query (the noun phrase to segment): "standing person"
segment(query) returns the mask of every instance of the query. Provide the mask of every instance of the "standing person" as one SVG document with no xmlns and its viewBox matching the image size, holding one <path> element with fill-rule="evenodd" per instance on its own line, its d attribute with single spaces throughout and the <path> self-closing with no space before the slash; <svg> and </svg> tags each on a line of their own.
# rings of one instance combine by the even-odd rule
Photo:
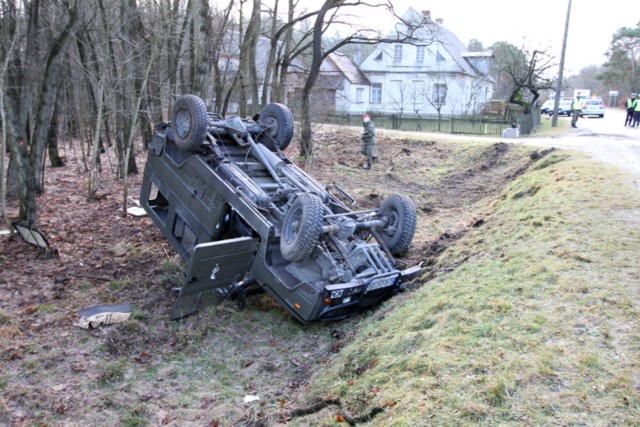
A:
<svg viewBox="0 0 640 427">
<path fill-rule="evenodd" d="M 638 99 L 636 99 L 636 93 L 632 93 L 630 98 L 627 99 L 625 105 L 627 113 L 624 126 L 626 127 L 627 125 L 631 126 L 633 121 L 635 108 L 636 107 L 638 103 Z"/>
<path fill-rule="evenodd" d="M 634 127 L 638 127 L 640 124 L 640 100 L 636 100 L 636 104 L 634 108 L 633 124 L 630 126 Z"/>
<path fill-rule="evenodd" d="M 572 104 L 572 114 L 571 127 L 576 128 L 577 128 L 576 123 L 581 113 L 582 105 L 582 101 L 580 97 L 581 93 L 579 92 L 574 96 Z"/>
<path fill-rule="evenodd" d="M 367 157 L 367 165 L 362 168 L 366 170 L 371 169 L 374 158 L 373 153 L 376 141 L 375 132 L 375 125 L 371 120 L 368 114 L 364 114 L 362 117 L 364 131 L 363 131 L 361 139 L 362 139 L 362 145 L 360 153 Z"/>
</svg>

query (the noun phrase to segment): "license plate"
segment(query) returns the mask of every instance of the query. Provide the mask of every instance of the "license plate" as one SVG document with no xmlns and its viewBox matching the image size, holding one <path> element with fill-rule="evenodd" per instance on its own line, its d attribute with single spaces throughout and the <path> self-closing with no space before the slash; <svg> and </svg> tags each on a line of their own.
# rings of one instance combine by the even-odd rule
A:
<svg viewBox="0 0 640 427">
<path fill-rule="evenodd" d="M 395 282 L 397 276 L 391 276 L 393 277 L 389 277 L 378 279 L 377 279 L 369 284 L 366 289 L 366 292 L 368 292 L 387 287 L 392 286 Z"/>
</svg>

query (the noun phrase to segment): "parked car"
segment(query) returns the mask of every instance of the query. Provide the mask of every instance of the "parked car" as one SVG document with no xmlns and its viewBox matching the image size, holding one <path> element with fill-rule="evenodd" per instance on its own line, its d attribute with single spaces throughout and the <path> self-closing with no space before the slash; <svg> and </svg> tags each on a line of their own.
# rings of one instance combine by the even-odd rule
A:
<svg viewBox="0 0 640 427">
<path fill-rule="evenodd" d="M 416 208 L 409 196 L 394 194 L 386 198 L 378 209 L 351 210 L 356 201 L 335 183 L 325 187 L 285 157 L 284 152 L 293 137 L 293 115 L 283 104 L 268 104 L 251 121 L 207 112 L 205 102 L 193 95 L 184 95 L 176 100 L 171 123 L 159 123 L 150 144 L 140 196 L 142 206 L 165 237 L 186 262 L 185 279 L 173 308 L 171 318 L 176 319 L 195 313 L 201 304 L 219 297 L 228 297 L 243 305 L 246 296 L 261 291 L 268 294 L 295 318 L 302 322 L 338 320 L 372 307 L 401 290 L 406 282 L 418 276 L 422 269 L 421 265 L 409 266 L 394 257 L 408 250 L 416 229 Z"/>
<path fill-rule="evenodd" d="M 559 116 L 563 115 L 567 116 L 571 116 L 572 112 L 572 105 L 573 101 L 570 99 L 563 99 L 559 101 L 558 114 Z M 553 108 L 550 113 L 550 115 L 553 114 Z"/>
<path fill-rule="evenodd" d="M 604 101 L 600 98 L 587 99 L 583 104 L 582 107 L 581 117 L 588 116 L 596 116 L 602 118 L 604 117 L 605 110 Z"/>
<path fill-rule="evenodd" d="M 572 112 L 572 99 L 562 99 L 559 101 L 558 112 L 558 116 L 571 116 Z M 541 113 L 546 114 L 550 116 L 553 115 L 554 103 L 556 102 L 553 100 L 547 100 L 543 105 L 541 109 Z M 546 105 L 547 109 L 544 110 Z M 550 103 L 549 105 L 546 103 Z"/>
<path fill-rule="evenodd" d="M 548 100 L 544 102 L 541 108 L 541 114 L 552 114 L 554 106 L 555 100 Z"/>
</svg>

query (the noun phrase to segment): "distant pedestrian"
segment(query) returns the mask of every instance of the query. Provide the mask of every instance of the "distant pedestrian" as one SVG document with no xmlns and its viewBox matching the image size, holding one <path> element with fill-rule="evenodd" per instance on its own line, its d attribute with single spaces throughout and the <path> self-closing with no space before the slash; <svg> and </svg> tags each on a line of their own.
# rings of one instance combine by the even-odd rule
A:
<svg viewBox="0 0 640 427">
<path fill-rule="evenodd" d="M 633 122 L 632 127 L 638 127 L 640 124 L 640 101 L 637 101 L 635 106 L 634 111 Z"/>
<path fill-rule="evenodd" d="M 371 169 L 374 158 L 373 154 L 376 142 L 375 131 L 375 126 L 367 113 L 362 116 L 363 126 L 363 132 L 361 137 L 362 143 L 360 153 L 367 157 L 367 165 L 362 168 L 366 170 Z"/>
<path fill-rule="evenodd" d="M 624 125 L 626 127 L 627 125 L 632 126 L 634 115 L 635 107 L 637 106 L 638 102 L 637 95 L 636 93 L 632 93 L 630 98 L 626 99 L 625 106 L 627 113 Z"/>
<path fill-rule="evenodd" d="M 571 127 L 576 128 L 577 128 L 576 123 L 581 114 L 582 106 L 581 93 L 579 92 L 574 96 L 572 104 L 572 114 Z"/>
</svg>

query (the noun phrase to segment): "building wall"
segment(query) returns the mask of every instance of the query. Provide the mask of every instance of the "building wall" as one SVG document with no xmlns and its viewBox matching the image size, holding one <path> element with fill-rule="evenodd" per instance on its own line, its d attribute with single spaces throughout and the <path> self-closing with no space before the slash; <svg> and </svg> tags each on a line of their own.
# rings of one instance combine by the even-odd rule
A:
<svg viewBox="0 0 640 427">
<path fill-rule="evenodd" d="M 482 104 L 491 99 L 493 85 L 491 81 L 466 74 L 442 45 L 436 44 L 421 47 L 407 44 L 382 44 L 373 51 L 359 67 L 371 82 L 371 86 L 355 85 L 347 83 L 342 91 L 338 91 L 336 110 L 352 113 L 358 113 L 366 111 L 376 111 L 389 114 L 409 113 L 420 114 L 437 114 L 438 98 L 438 87 L 442 92 L 442 87 L 446 85 L 446 95 L 440 109 L 442 114 L 460 114 L 478 112 Z M 356 102 L 358 88 L 363 92 L 363 102 Z"/>
</svg>

